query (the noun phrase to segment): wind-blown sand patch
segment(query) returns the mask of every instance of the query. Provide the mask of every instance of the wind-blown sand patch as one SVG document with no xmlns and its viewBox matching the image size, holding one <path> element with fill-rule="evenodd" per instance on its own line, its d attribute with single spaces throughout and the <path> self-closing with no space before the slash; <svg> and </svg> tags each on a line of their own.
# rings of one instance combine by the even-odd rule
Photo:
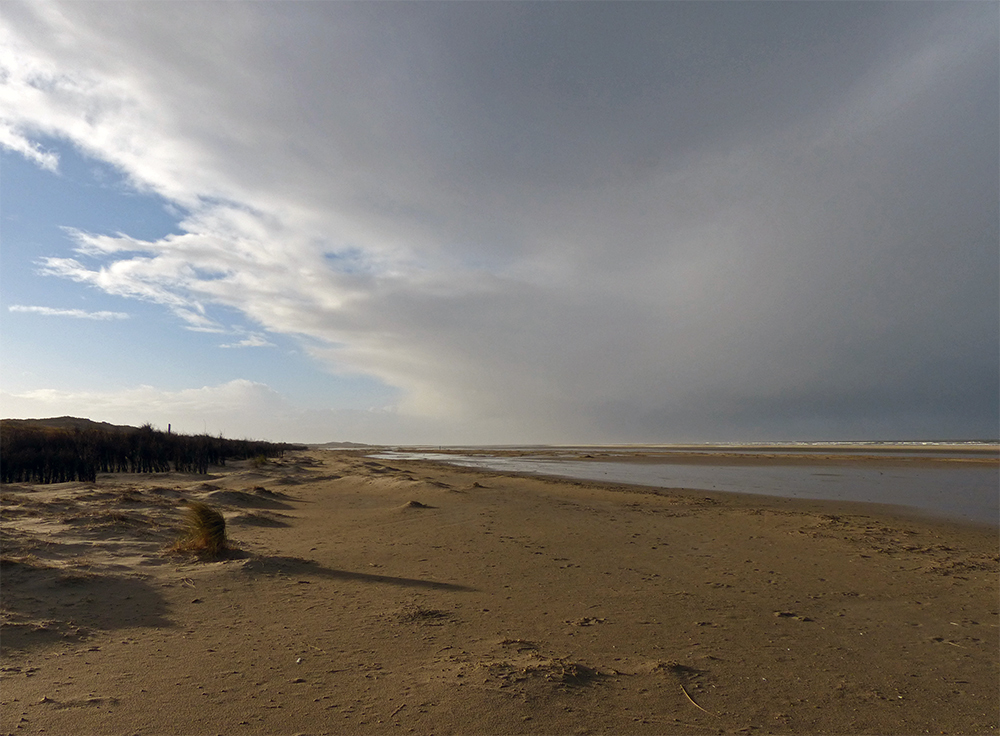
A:
<svg viewBox="0 0 1000 736">
<path fill-rule="evenodd" d="M 891 515 L 865 507 L 523 477 L 415 462 L 372 460 L 355 451 L 311 451 L 257 468 L 239 464 L 204 475 L 102 476 L 96 484 L 3 487 L 1 718 L 6 730 L 17 733 L 269 734 L 274 733 L 916 733 L 990 733 L 998 728 L 997 530 Z M 207 502 L 223 514 L 236 552 L 213 561 L 163 554 L 183 526 L 183 500 Z"/>
<path fill-rule="evenodd" d="M 240 513 L 229 516 L 227 519 L 227 524 L 272 527 L 284 527 L 289 526 L 288 516 L 274 512 L 262 511 L 255 511 L 257 512 Z"/>
</svg>

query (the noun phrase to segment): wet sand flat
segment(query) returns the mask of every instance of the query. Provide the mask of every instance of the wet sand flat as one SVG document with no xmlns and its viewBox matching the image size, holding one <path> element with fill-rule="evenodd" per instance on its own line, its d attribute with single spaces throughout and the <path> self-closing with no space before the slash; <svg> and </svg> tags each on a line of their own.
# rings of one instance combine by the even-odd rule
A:
<svg viewBox="0 0 1000 736">
<path fill-rule="evenodd" d="M 520 476 L 414 461 L 371 459 L 356 451 L 311 451 L 255 468 L 240 463 L 207 475 L 101 476 L 96 484 L 20 485 L 3 488 L 2 649 L 0 716 L 3 733 L 275 734 L 280 733 L 681 733 L 995 733 L 1000 707 L 997 528 L 889 514 L 878 507 Z M 164 554 L 180 527 L 183 499 L 203 501 L 224 512 L 236 552 L 216 562 Z"/>
<path fill-rule="evenodd" d="M 662 451 L 658 453 L 609 451 L 569 452 L 562 450 L 527 454 L 470 450 L 465 453 L 394 451 L 376 453 L 371 456 L 384 459 L 428 459 L 461 466 L 509 473 L 563 477 L 572 479 L 629 484 L 662 489 L 682 488 L 794 498 L 882 504 L 889 513 L 923 513 L 966 522 L 997 525 L 1000 518 L 1000 459 L 985 454 L 960 457 L 919 454 L 902 457 L 893 455 L 841 456 L 833 463 L 830 455 L 795 452 L 791 457 L 782 454 L 703 451 L 692 457 L 688 452 Z"/>
</svg>

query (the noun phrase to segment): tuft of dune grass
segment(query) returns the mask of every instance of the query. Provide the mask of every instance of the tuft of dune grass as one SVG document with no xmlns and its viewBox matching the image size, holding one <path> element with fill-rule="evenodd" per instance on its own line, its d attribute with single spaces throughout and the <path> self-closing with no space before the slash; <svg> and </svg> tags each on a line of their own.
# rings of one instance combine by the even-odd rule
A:
<svg viewBox="0 0 1000 736">
<path fill-rule="evenodd" d="M 228 547 L 225 520 L 221 513 L 205 503 L 194 501 L 186 503 L 187 508 L 185 521 L 186 526 L 184 535 L 169 548 L 171 552 L 193 553 L 211 557 L 220 556 Z"/>
</svg>

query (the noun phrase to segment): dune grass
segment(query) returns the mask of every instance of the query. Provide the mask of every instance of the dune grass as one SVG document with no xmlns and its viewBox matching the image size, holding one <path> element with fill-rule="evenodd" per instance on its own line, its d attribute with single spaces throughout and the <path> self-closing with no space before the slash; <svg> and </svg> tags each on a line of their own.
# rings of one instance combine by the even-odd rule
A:
<svg viewBox="0 0 1000 736">
<path fill-rule="evenodd" d="M 186 502 L 187 509 L 184 534 L 168 550 L 172 552 L 191 553 L 209 557 L 218 557 L 229 549 L 225 520 L 221 513 L 205 503 L 194 501 Z"/>
</svg>

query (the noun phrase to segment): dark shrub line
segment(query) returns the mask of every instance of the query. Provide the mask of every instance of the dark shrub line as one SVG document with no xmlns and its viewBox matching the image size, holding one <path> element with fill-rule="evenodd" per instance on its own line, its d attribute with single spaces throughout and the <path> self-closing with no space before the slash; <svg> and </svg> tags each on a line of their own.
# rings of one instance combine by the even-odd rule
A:
<svg viewBox="0 0 1000 736">
<path fill-rule="evenodd" d="M 174 471 L 206 474 L 210 465 L 225 465 L 226 459 L 237 460 L 258 457 L 281 457 L 286 450 L 306 449 L 298 445 L 247 440 L 235 440 L 205 435 L 182 435 L 158 431 L 148 425 L 132 430 L 69 429 L 19 426 L 0 421 L 0 481 L 7 483 L 25 482 L 52 483 L 71 481 L 95 481 L 98 473 L 150 473 Z"/>
</svg>

